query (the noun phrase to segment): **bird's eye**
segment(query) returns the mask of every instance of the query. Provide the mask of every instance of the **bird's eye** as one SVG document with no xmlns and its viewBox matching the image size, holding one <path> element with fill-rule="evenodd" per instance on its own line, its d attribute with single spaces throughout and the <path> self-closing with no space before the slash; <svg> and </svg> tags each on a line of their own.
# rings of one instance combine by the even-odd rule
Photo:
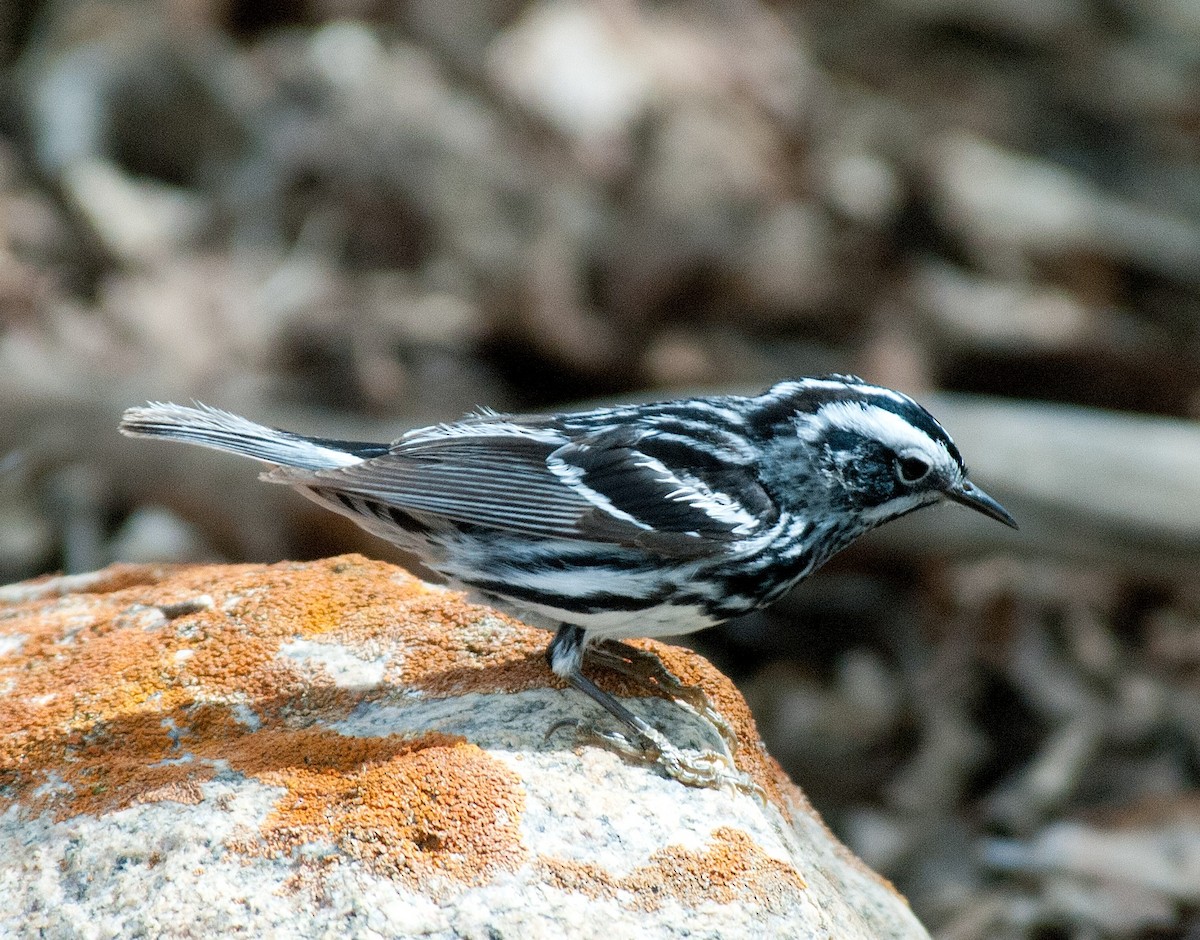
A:
<svg viewBox="0 0 1200 940">
<path fill-rule="evenodd" d="M 896 458 L 896 471 L 900 480 L 907 484 L 915 484 L 925 477 L 931 471 L 931 465 L 925 460 L 919 457 L 911 456 L 905 456 Z"/>
</svg>

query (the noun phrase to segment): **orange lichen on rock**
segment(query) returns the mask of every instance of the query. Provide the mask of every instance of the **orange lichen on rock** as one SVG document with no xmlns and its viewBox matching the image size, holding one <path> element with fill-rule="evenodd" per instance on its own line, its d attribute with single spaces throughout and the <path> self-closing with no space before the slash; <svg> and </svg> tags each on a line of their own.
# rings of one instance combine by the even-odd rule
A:
<svg viewBox="0 0 1200 940">
<path fill-rule="evenodd" d="M 524 858 L 519 839 L 519 820 L 524 807 L 524 793 L 515 774 L 476 746 L 446 735 L 360 739 L 315 728 L 299 732 L 274 731 L 249 735 L 229 758 L 232 766 L 266 783 L 284 787 L 286 792 L 263 827 L 261 841 L 240 847 L 249 854 L 287 855 L 301 846 L 321 841 L 387 875 L 424 884 L 430 876 L 441 875 L 471 884 L 500 869 L 512 869 Z"/>
<path fill-rule="evenodd" d="M 773 912 L 780 897 L 793 895 L 807 886 L 800 874 L 788 864 L 768 855 L 742 831 L 723 826 L 714 831 L 711 846 L 702 851 L 690 850 L 677 845 L 668 846 L 652 855 L 649 863 L 621 877 L 595 865 L 542 857 L 538 862 L 547 883 L 566 891 L 575 891 L 593 898 L 625 898 L 630 905 L 642 910 L 656 910 L 669 898 L 690 906 L 706 902 L 726 904 L 736 902 L 753 903 Z"/>
<path fill-rule="evenodd" d="M 0 720 L 0 809 L 15 804 L 62 819 L 81 814 L 98 815 L 153 800 L 198 801 L 205 782 L 231 770 L 283 790 L 258 839 L 241 841 L 242 851 L 271 854 L 318 842 L 394 877 L 476 880 L 521 860 L 518 826 L 525 804 L 520 780 L 505 765 L 471 743 L 441 735 L 347 737 L 329 727 L 367 703 L 394 699 L 398 688 L 436 697 L 475 692 L 503 693 L 560 683 L 543 664 L 547 633 L 466 601 L 461 594 L 430 587 L 393 566 L 354 555 L 317 562 L 230 566 L 121 566 L 93 575 L 12 586 L 0 597 Z M 792 875 L 727 832 L 704 854 L 669 851 L 626 884 L 585 868 L 571 871 L 596 889 L 664 891 L 683 898 L 692 883 L 722 893 Z M 745 743 L 737 761 L 774 799 L 786 779 L 762 749 L 749 712 L 729 681 L 695 654 L 643 640 L 685 684 L 702 684 Z M 341 682 L 321 652 L 373 666 L 366 687 Z M 596 680 L 617 694 L 647 694 L 627 679 L 598 669 Z M 721 865 L 739 874 L 723 883 Z"/>
<path fill-rule="evenodd" d="M 432 606 L 467 621 L 480 613 L 449 592 L 432 590 L 391 566 L 352 556 L 303 565 L 162 567 L 122 566 L 109 575 L 23 585 L 0 601 L 0 637 L 7 652 L 0 660 L 0 809 L 19 803 L 28 813 L 50 812 L 58 818 L 109 812 L 152 800 L 200 801 L 201 785 L 226 767 L 284 790 L 259 839 L 241 848 L 268 853 L 316 840 L 392 873 L 476 879 L 521 858 L 517 833 L 524 798 L 517 777 L 480 749 L 444 735 L 353 738 L 316 725 L 342 718 L 371 694 L 342 688 L 319 667 L 304 668 L 280 653 L 284 644 L 305 638 L 395 651 L 430 629 L 416 620 Z"/>
</svg>

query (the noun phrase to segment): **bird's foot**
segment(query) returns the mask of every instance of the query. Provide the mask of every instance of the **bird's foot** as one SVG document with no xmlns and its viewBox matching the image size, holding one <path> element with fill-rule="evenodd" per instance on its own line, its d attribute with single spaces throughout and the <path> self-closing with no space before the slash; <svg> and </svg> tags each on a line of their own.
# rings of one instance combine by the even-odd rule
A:
<svg viewBox="0 0 1200 940">
<path fill-rule="evenodd" d="M 589 650 L 588 656 L 592 662 L 609 668 L 649 689 L 660 691 L 674 702 L 709 723 L 719 736 L 728 760 L 732 762 L 740 744 L 738 736 L 732 726 L 713 705 L 704 689 L 699 686 L 685 684 L 668 670 L 657 655 L 618 641 L 610 641 Z"/>
<path fill-rule="evenodd" d="M 750 776 L 738 769 L 731 756 L 711 750 L 687 751 L 674 745 L 660 732 L 648 726 L 637 732 L 637 740 L 619 732 L 603 729 L 589 721 L 581 722 L 563 721 L 553 726 L 550 733 L 567 724 L 575 725 L 577 744 L 596 746 L 612 751 L 631 761 L 660 767 L 668 777 L 688 786 L 726 791 L 751 796 L 761 803 L 765 802 L 765 791 Z"/>
</svg>

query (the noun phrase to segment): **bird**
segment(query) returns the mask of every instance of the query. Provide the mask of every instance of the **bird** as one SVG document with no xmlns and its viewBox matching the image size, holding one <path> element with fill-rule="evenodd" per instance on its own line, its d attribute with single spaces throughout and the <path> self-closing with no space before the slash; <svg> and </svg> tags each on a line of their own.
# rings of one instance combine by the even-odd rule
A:
<svg viewBox="0 0 1200 940">
<path fill-rule="evenodd" d="M 260 479 L 285 485 L 414 555 L 448 583 L 554 633 L 545 653 L 551 671 L 597 703 L 632 734 L 598 734 L 620 750 L 662 762 L 668 775 L 695 786 L 723 786 L 730 777 L 733 752 L 688 755 L 583 673 L 585 657 L 638 676 L 647 654 L 622 641 L 692 633 L 768 606 L 867 531 L 924 507 L 949 500 L 1016 529 L 1013 515 L 970 480 L 960 450 L 932 414 L 906 394 L 846 374 L 781 380 L 758 395 L 718 395 L 545 414 L 506 414 L 483 408 L 458 420 L 410 430 L 386 444 L 306 436 L 265 426 L 206 404 L 151 403 L 126 410 L 118 429 L 127 436 L 174 439 L 252 458 L 268 465 Z M 677 700 L 695 704 L 667 672 L 658 685 L 679 692 Z M 719 726 L 716 712 L 700 707 Z"/>
</svg>

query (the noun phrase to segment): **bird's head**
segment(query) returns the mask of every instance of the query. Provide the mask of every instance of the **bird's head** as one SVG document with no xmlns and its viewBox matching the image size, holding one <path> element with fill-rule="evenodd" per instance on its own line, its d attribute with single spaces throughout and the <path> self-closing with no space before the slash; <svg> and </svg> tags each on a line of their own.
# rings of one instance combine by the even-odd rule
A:
<svg viewBox="0 0 1200 940">
<path fill-rule="evenodd" d="M 854 513 L 860 528 L 867 529 L 942 500 L 953 500 L 1016 529 L 1015 521 L 1005 508 L 970 481 L 961 455 L 950 436 L 926 409 L 907 396 L 845 375 L 783 383 L 764 393 L 765 414 L 774 414 L 774 439 L 796 443 L 780 448 L 778 473 L 787 476 L 786 462 L 806 477 L 807 488 L 816 485 L 824 492 L 830 508 Z"/>
</svg>

